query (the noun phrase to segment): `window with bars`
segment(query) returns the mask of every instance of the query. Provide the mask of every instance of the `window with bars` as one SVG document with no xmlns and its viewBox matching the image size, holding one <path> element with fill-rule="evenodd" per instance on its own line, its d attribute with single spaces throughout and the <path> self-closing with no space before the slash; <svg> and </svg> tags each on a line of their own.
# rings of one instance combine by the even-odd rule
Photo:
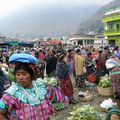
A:
<svg viewBox="0 0 120 120">
<path fill-rule="evenodd" d="M 117 30 L 120 30 L 120 23 L 116 25 Z"/>
<path fill-rule="evenodd" d="M 112 30 L 114 29 L 114 23 L 109 23 L 109 29 Z"/>
</svg>

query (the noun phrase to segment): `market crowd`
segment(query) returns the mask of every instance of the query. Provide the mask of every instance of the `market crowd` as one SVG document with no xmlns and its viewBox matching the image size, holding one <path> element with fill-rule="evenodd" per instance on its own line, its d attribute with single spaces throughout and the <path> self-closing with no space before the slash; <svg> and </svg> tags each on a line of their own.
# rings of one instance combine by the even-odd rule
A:
<svg viewBox="0 0 120 120">
<path fill-rule="evenodd" d="M 68 104 L 76 104 L 79 102 L 74 97 L 74 91 L 73 87 L 74 85 L 79 88 L 86 88 L 86 81 L 87 81 L 96 85 L 99 83 L 101 77 L 106 75 L 111 76 L 112 80 L 112 87 L 114 96 L 119 104 L 120 105 L 120 74 L 119 61 L 120 57 L 119 48 L 117 45 L 113 50 L 108 45 L 98 49 L 92 48 L 86 48 L 82 46 L 67 48 L 61 46 L 43 47 L 29 48 L 28 47 L 14 48 L 10 47 L 8 51 L 0 49 L 0 109 L 0 120 L 50 120 L 50 115 L 54 114 L 55 111 L 64 109 L 70 105 Z M 120 109 L 114 108 L 113 112 L 107 114 L 106 120 L 120 120 Z"/>
</svg>

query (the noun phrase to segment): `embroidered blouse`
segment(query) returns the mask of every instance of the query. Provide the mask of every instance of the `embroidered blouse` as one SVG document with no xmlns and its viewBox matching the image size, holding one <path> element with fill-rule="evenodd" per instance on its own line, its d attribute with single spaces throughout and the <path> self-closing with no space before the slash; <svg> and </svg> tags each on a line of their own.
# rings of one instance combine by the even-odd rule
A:
<svg viewBox="0 0 120 120">
<path fill-rule="evenodd" d="M 5 91 L 3 96 L 0 101 L 0 110 L 5 111 L 9 120 L 48 120 L 50 119 L 50 115 L 54 112 L 54 110 L 50 101 L 48 97 L 48 95 L 46 95 L 46 89 L 44 85 L 38 80 L 34 81 L 33 82 L 33 87 L 30 89 L 25 89 L 16 83 L 13 83 L 12 86 Z"/>
</svg>

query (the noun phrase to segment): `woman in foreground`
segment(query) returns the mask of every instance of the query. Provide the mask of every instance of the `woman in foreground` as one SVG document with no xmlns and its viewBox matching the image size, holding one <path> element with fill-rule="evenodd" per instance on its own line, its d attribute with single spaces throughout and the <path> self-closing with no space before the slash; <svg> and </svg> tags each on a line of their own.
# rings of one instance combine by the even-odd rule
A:
<svg viewBox="0 0 120 120">
<path fill-rule="evenodd" d="M 3 96 L 0 101 L 0 120 L 50 120 L 50 116 L 54 111 L 50 101 L 46 94 L 47 93 L 46 90 L 45 86 L 39 81 L 34 80 L 34 76 L 35 74 L 33 68 L 34 64 L 36 63 L 36 59 L 31 55 L 23 53 L 18 53 L 20 54 L 14 54 L 10 57 L 9 62 L 15 64 L 14 74 L 16 82 L 17 83 L 12 84 L 4 93 Z"/>
</svg>

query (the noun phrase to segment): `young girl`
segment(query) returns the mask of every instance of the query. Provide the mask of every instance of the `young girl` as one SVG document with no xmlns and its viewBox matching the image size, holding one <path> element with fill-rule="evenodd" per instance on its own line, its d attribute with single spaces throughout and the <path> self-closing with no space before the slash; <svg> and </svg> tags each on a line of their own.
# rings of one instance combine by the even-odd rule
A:
<svg viewBox="0 0 120 120">
<path fill-rule="evenodd" d="M 56 76 L 58 77 L 59 81 L 59 83 L 62 93 L 68 97 L 69 98 L 69 102 L 73 104 L 77 103 L 77 101 L 73 99 L 75 98 L 73 96 L 74 92 L 71 80 L 70 79 L 69 73 L 69 69 L 66 63 L 67 61 L 67 57 L 65 52 L 63 50 L 62 52 L 58 54 L 58 61 L 56 69 Z"/>
</svg>

